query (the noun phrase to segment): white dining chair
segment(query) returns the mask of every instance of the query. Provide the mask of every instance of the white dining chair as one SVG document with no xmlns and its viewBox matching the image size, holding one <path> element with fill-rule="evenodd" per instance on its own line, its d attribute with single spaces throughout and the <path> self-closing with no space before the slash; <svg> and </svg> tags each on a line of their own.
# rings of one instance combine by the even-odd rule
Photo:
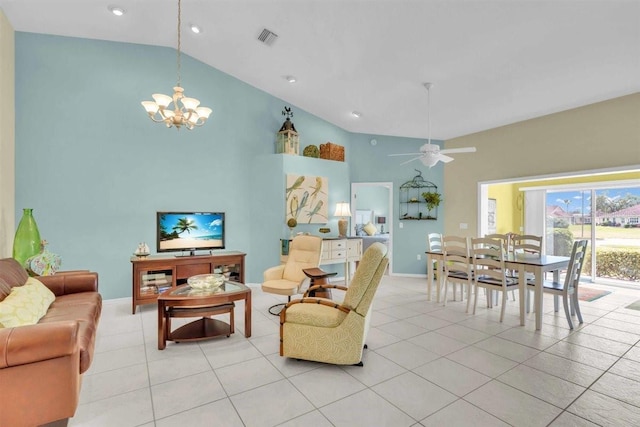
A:
<svg viewBox="0 0 640 427">
<path fill-rule="evenodd" d="M 511 254 L 522 256 L 539 256 L 542 254 L 543 246 L 543 236 L 527 235 L 521 235 L 515 234 L 511 236 Z M 526 312 L 530 312 L 531 288 L 526 288 L 525 296 Z M 529 271 L 526 274 L 527 285 L 535 285 L 535 277 L 533 273 Z M 558 301 L 556 296 L 555 301 L 556 306 Z"/>
<path fill-rule="evenodd" d="M 437 302 L 439 302 L 440 292 L 441 287 L 440 285 L 444 272 L 443 262 L 438 262 L 437 260 L 433 260 L 432 265 L 427 265 L 427 268 L 431 268 L 434 273 L 436 282 Z M 427 246 L 430 252 L 442 252 L 442 233 L 429 233 L 427 237 Z M 430 282 L 429 289 L 431 289 L 432 284 Z"/>
<path fill-rule="evenodd" d="M 571 316 L 575 314 L 577 315 L 579 323 L 583 324 L 583 319 L 580 311 L 578 295 L 578 288 L 582 267 L 584 263 L 588 240 L 579 240 L 574 242 L 564 281 L 549 281 L 545 280 L 543 283 L 543 293 L 553 294 L 555 298 L 562 297 L 564 310 L 570 329 L 574 328 Z M 536 284 L 527 283 L 527 289 L 534 289 Z M 553 307 L 555 312 L 560 311 L 556 302 Z"/>
<path fill-rule="evenodd" d="M 504 234 L 498 233 L 491 234 L 487 234 L 484 236 L 485 238 L 496 239 L 500 240 L 503 244 L 503 250 L 505 255 L 512 252 L 512 244 L 511 237 L 514 233 L 508 233 Z M 513 272 L 507 270 L 507 277 L 513 277 Z M 513 301 L 515 301 L 515 292 L 511 291 Z M 495 294 L 494 304 L 497 304 L 497 294 Z"/>
<path fill-rule="evenodd" d="M 443 241 L 444 281 L 443 279 L 444 297 L 444 305 L 446 307 L 448 290 L 448 285 L 452 283 L 453 293 L 453 300 L 456 301 L 456 284 L 460 284 L 461 292 L 461 299 L 464 300 L 465 288 L 467 297 L 467 312 L 469 311 L 473 285 L 473 270 L 469 252 L 468 238 L 455 236 L 444 236 Z"/>
<path fill-rule="evenodd" d="M 478 288 L 485 288 L 487 291 L 487 306 L 491 308 L 493 304 L 490 291 L 502 291 L 502 297 L 500 321 L 503 322 L 507 299 L 507 291 L 518 288 L 518 280 L 507 276 L 504 259 L 505 257 L 503 242 L 498 239 L 482 238 L 471 238 L 471 251 L 473 263 L 473 267 L 475 291 L 473 315 L 475 314 L 477 305 L 478 293 Z"/>
</svg>

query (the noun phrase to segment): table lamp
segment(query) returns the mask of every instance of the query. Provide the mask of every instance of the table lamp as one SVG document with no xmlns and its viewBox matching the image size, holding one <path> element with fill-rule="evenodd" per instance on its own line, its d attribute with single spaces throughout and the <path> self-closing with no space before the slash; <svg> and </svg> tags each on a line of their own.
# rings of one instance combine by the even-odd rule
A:
<svg viewBox="0 0 640 427">
<path fill-rule="evenodd" d="M 339 202 L 337 204 L 334 216 L 340 217 L 339 222 L 338 220 L 339 237 L 346 237 L 347 232 L 348 228 L 348 221 L 344 217 L 350 217 L 351 215 L 349 203 L 345 202 Z"/>
<path fill-rule="evenodd" d="M 386 217 L 382 216 L 378 216 L 377 219 L 377 224 L 380 224 L 380 233 L 383 234 L 384 232 L 384 225 L 386 222 Z"/>
</svg>

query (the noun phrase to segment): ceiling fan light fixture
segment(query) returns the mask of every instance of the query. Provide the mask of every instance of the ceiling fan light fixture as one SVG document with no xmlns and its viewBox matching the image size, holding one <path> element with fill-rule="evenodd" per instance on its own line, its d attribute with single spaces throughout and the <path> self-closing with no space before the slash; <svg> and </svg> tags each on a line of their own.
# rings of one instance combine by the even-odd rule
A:
<svg viewBox="0 0 640 427">
<path fill-rule="evenodd" d="M 426 166 L 431 168 L 432 167 L 436 165 L 439 160 L 437 156 L 433 155 L 426 155 L 420 158 L 420 159 L 422 163 Z"/>
<path fill-rule="evenodd" d="M 200 34 L 202 31 L 201 27 L 195 24 L 190 24 L 190 28 L 192 32 L 196 34 Z"/>
<path fill-rule="evenodd" d="M 390 154 L 389 156 L 417 156 L 400 164 L 401 165 L 407 164 L 419 159 L 426 166 L 430 168 L 434 166 L 439 162 L 448 163 L 455 159 L 445 154 L 450 153 L 459 153 L 474 152 L 476 151 L 475 147 L 468 147 L 452 149 L 445 149 L 441 150 L 439 145 L 431 143 L 430 109 L 430 90 L 433 86 L 433 83 L 426 82 L 422 85 L 427 89 L 428 95 L 427 114 L 428 118 L 427 122 L 428 126 L 428 139 L 427 143 L 421 146 L 419 153 Z"/>
<path fill-rule="evenodd" d="M 116 6 L 112 6 L 108 8 L 110 12 L 114 15 L 119 17 L 124 15 L 125 11 L 123 8 Z"/>
</svg>

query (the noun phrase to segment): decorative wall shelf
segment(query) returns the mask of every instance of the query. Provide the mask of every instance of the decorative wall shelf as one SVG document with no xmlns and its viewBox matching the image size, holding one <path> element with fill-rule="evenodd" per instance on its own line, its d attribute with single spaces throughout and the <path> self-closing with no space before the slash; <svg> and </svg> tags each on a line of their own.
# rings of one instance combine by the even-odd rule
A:
<svg viewBox="0 0 640 427">
<path fill-rule="evenodd" d="M 423 193 L 428 193 L 440 195 L 436 185 L 429 181 L 424 180 L 422 176 L 422 172 L 416 169 L 418 173 L 413 179 L 404 183 L 400 186 L 399 205 L 399 220 L 437 220 L 438 208 L 439 203 L 433 207 L 424 200 Z"/>
</svg>

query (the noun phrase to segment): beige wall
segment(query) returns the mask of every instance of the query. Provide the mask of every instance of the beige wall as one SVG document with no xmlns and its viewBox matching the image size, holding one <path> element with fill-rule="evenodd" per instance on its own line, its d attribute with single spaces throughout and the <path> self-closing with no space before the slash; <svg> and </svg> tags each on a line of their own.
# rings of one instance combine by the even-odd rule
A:
<svg viewBox="0 0 640 427">
<path fill-rule="evenodd" d="M 444 209 L 445 214 L 444 233 L 476 236 L 478 232 L 478 182 L 503 180 L 611 168 L 631 167 L 640 168 L 640 92 L 630 95 L 466 136 L 446 141 L 445 148 L 476 146 L 477 153 L 455 155 L 456 160 L 445 166 L 444 181 Z M 460 231 L 459 223 L 468 223 L 468 230 Z"/>
<path fill-rule="evenodd" d="M 15 231 L 15 175 L 14 171 L 15 145 L 15 113 L 14 109 L 15 101 L 15 55 L 14 30 L 0 8 L 0 258 L 10 257 L 12 252 L 12 244 Z"/>
</svg>

